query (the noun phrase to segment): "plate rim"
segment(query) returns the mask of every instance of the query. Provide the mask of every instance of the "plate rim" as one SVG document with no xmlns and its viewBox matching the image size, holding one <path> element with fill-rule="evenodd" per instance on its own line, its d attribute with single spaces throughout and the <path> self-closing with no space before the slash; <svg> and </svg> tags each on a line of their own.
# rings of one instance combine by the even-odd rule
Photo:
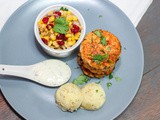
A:
<svg viewBox="0 0 160 120">
<path fill-rule="evenodd" d="M 116 115 L 112 118 L 114 119 L 121 115 L 125 112 L 126 108 L 129 107 L 129 106 L 133 101 L 137 95 L 138 91 L 139 91 L 143 76 L 144 66 L 144 52 L 141 38 L 140 37 L 137 30 L 134 26 L 133 24 L 126 14 L 117 6 L 110 1 L 108 0 L 100 0 L 106 2 L 119 11 L 121 11 L 121 14 L 127 18 L 130 24 L 134 29 L 135 34 L 136 32 L 136 38 L 137 36 L 140 47 L 141 52 L 140 50 L 141 54 L 142 52 L 141 57 L 142 57 L 141 62 L 142 63 L 141 72 L 139 78 L 140 78 L 138 82 L 138 84 L 134 92 L 134 96 L 133 94 L 129 101 L 128 104 L 125 105 L 121 111 L 118 112 L 120 113 L 116 113 Z M 27 5 L 31 4 L 32 2 L 36 2 L 32 0 L 28 0 L 15 10 L 13 13 L 8 19 L 3 26 L 0 32 L 0 37 L 4 28 L 8 23 L 12 17 L 13 16 L 20 10 Z M 22 112 L 17 110 L 17 109 L 12 106 L 7 99 L 7 97 L 4 93 L 1 85 L 0 84 L 0 88 L 2 96 L 11 108 L 11 110 L 13 110 L 15 114 L 18 114 L 18 116 L 23 118 L 26 119 L 22 114 Z M 0 60 L 1 62 L 1 58 Z"/>
</svg>

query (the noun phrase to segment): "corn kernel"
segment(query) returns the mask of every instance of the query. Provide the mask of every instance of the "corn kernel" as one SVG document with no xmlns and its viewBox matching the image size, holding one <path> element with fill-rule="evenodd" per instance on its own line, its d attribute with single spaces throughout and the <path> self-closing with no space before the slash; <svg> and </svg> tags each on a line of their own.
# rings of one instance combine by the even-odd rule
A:
<svg viewBox="0 0 160 120">
<path fill-rule="evenodd" d="M 49 41 L 48 46 L 51 46 L 52 45 L 52 41 Z"/>
<path fill-rule="evenodd" d="M 49 18 L 49 22 L 53 22 L 55 20 L 54 16 L 52 16 Z"/>
<path fill-rule="evenodd" d="M 41 24 L 41 28 L 44 29 L 46 28 L 46 25 L 45 24 Z"/>
<path fill-rule="evenodd" d="M 66 34 L 67 39 L 68 38 L 72 36 L 71 34 Z"/>
<path fill-rule="evenodd" d="M 73 15 L 72 20 L 77 21 L 78 19 L 75 15 L 74 17 Z"/>
<path fill-rule="evenodd" d="M 61 11 L 62 16 L 65 17 L 67 16 L 67 12 L 65 11 Z"/>
<path fill-rule="evenodd" d="M 66 44 L 69 46 L 73 46 L 74 45 L 76 41 L 70 41 Z"/>
<path fill-rule="evenodd" d="M 56 37 L 58 34 L 59 33 L 55 33 Z"/>
<path fill-rule="evenodd" d="M 72 22 L 69 22 L 69 27 L 72 27 Z"/>
<path fill-rule="evenodd" d="M 75 39 L 75 37 L 73 35 L 71 39 L 72 39 L 73 42 Z"/>
<path fill-rule="evenodd" d="M 75 34 L 75 37 L 79 38 L 79 37 L 81 33 L 79 32 Z"/>
<path fill-rule="evenodd" d="M 72 41 L 72 45 L 73 45 L 77 42 L 75 41 L 76 40 Z"/>
<path fill-rule="evenodd" d="M 54 35 L 52 35 L 50 36 L 51 40 L 54 40 L 52 41 L 56 40 L 56 37 Z"/>
<path fill-rule="evenodd" d="M 41 33 L 40 36 L 40 38 L 43 38 L 44 37 Z"/>
<path fill-rule="evenodd" d="M 69 22 L 73 20 L 72 17 L 73 16 L 67 16 L 66 20 Z"/>
<path fill-rule="evenodd" d="M 80 38 L 76 36 L 75 35 L 75 40 L 78 40 Z"/>
<path fill-rule="evenodd" d="M 47 40 L 49 40 L 49 36 L 44 36 L 46 37 L 42 37 L 45 38 Z"/>
<path fill-rule="evenodd" d="M 40 20 L 38 21 L 38 25 L 43 24 L 43 22 L 44 21 Z"/>
<path fill-rule="evenodd" d="M 67 14 L 70 15 L 71 13 L 71 11 L 67 11 Z"/>
<path fill-rule="evenodd" d="M 53 33 L 53 31 L 54 30 L 50 29 L 50 33 Z"/>
<path fill-rule="evenodd" d="M 68 41 L 71 41 L 72 39 L 73 38 L 68 38 Z"/>
</svg>

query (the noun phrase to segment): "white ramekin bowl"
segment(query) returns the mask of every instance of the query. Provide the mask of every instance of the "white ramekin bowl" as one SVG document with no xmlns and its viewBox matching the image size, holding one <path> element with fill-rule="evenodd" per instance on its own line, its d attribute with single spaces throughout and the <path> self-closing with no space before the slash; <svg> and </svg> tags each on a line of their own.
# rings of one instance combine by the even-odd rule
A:
<svg viewBox="0 0 160 120">
<path fill-rule="evenodd" d="M 72 7 L 68 5 L 60 4 L 56 4 L 58 5 L 53 5 L 46 8 L 40 12 L 36 19 L 34 26 L 34 31 L 36 38 L 36 39 L 46 53 L 52 56 L 57 57 L 66 57 L 70 55 L 81 43 L 82 42 L 85 35 L 86 29 L 86 25 L 84 19 L 80 13 L 79 11 Z M 63 50 L 58 50 L 51 48 L 45 44 L 43 42 L 40 37 L 38 26 L 37 24 L 39 20 L 43 18 L 47 13 L 53 10 L 60 10 L 61 7 L 64 7 L 71 11 L 78 19 L 82 27 L 81 34 L 77 42 L 71 47 L 67 49 Z"/>
</svg>

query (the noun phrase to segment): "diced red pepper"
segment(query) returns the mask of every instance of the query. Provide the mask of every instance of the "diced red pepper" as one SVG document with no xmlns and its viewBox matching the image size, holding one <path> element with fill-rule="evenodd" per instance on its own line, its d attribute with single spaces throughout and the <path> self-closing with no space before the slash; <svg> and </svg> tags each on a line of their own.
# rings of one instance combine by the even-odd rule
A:
<svg viewBox="0 0 160 120">
<path fill-rule="evenodd" d="M 48 45 L 48 41 L 44 38 L 42 38 L 42 41 L 47 45 Z"/>
<path fill-rule="evenodd" d="M 56 17 L 60 17 L 61 16 L 61 12 L 59 11 L 55 11 L 54 14 L 55 19 Z"/>
<path fill-rule="evenodd" d="M 59 46 L 63 46 L 64 45 L 64 41 L 62 39 L 61 41 L 57 41 L 57 42 Z"/>
<path fill-rule="evenodd" d="M 52 29 L 54 26 L 54 24 L 49 24 L 45 27 L 49 30 Z"/>
<path fill-rule="evenodd" d="M 80 31 L 80 27 L 75 24 L 74 23 L 72 29 L 71 27 L 71 32 L 74 34 L 78 33 Z"/>
<path fill-rule="evenodd" d="M 49 20 L 49 18 L 48 17 L 44 17 L 42 20 L 44 24 L 47 24 Z"/>
<path fill-rule="evenodd" d="M 65 34 L 60 34 L 56 36 L 56 39 L 63 40 L 67 40 L 67 37 L 66 39 Z"/>
</svg>

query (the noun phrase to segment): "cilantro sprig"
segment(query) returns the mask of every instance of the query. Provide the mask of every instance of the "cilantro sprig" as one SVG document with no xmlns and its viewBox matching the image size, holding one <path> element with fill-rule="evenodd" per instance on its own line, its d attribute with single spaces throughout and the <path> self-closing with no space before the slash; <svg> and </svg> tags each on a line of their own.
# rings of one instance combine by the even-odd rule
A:
<svg viewBox="0 0 160 120">
<path fill-rule="evenodd" d="M 111 74 L 113 73 L 109 74 L 108 78 L 109 78 L 110 81 L 113 77 L 113 74 Z"/>
<path fill-rule="evenodd" d="M 101 38 L 101 44 L 105 46 L 107 43 L 106 44 L 106 39 L 103 35 Z"/>
<path fill-rule="evenodd" d="M 108 89 L 113 85 L 111 84 L 113 83 L 110 82 L 106 83 Z"/>
<path fill-rule="evenodd" d="M 87 76 L 83 74 L 81 74 L 81 75 L 77 77 L 77 78 L 72 81 L 72 83 L 78 85 L 82 85 L 90 81 L 90 78 Z"/>
<path fill-rule="evenodd" d="M 64 7 L 61 7 L 60 10 L 67 11 L 68 11 L 68 9 Z"/>
<path fill-rule="evenodd" d="M 68 22 L 67 23 L 66 18 L 61 17 L 57 17 L 55 20 L 55 24 L 53 30 L 55 32 L 63 34 L 66 34 L 69 29 Z"/>
<path fill-rule="evenodd" d="M 102 36 L 99 30 L 95 30 L 94 33 L 95 34 L 99 37 L 103 37 Z"/>
<path fill-rule="evenodd" d="M 95 30 L 94 33 L 95 34 L 99 37 L 100 37 L 101 44 L 105 46 L 106 44 L 107 46 L 106 38 L 101 34 L 99 30 Z"/>
<path fill-rule="evenodd" d="M 93 56 L 92 55 L 92 60 L 98 63 L 99 63 L 104 59 L 108 58 L 108 54 L 103 55 L 97 54 Z"/>
</svg>

